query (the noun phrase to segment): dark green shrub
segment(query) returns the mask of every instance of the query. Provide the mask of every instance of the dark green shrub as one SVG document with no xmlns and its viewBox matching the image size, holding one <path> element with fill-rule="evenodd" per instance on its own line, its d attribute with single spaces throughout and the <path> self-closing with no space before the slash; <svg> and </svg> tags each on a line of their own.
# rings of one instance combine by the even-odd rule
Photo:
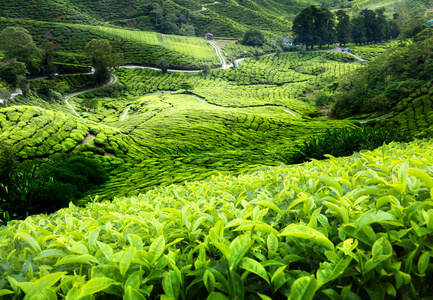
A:
<svg viewBox="0 0 433 300">
<path fill-rule="evenodd" d="M 287 156 L 287 162 L 292 164 L 305 162 L 311 159 L 325 159 L 325 154 L 329 154 L 336 157 L 344 156 L 348 156 L 363 149 L 372 150 L 386 143 L 394 141 L 406 141 L 407 139 L 402 133 L 392 130 L 381 128 L 377 129 L 366 126 L 359 128 L 347 128 L 328 130 L 326 132 L 323 136 L 315 137 L 310 137 L 309 139 L 305 140 L 303 144 L 299 146 L 297 150 Z"/>
<path fill-rule="evenodd" d="M 44 213 L 51 213 L 68 205 L 70 201 L 74 201 L 82 198 L 97 186 L 108 180 L 108 175 L 98 161 L 83 157 L 72 157 L 68 158 L 60 156 L 50 163 L 44 164 L 38 167 L 19 164 L 10 148 L 3 146 L 0 150 L 0 222 L 6 222 L 13 219 L 23 219 L 30 215 Z"/>
</svg>

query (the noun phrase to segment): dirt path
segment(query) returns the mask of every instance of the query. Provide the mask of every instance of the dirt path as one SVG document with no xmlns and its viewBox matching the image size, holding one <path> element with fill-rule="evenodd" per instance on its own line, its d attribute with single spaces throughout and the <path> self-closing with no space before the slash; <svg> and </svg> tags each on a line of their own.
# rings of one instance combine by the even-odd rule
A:
<svg viewBox="0 0 433 300">
<path fill-rule="evenodd" d="M 227 64 L 222 53 L 222 51 L 218 45 L 214 42 L 213 41 L 209 41 L 210 44 L 214 49 L 220 61 L 221 65 L 222 65 L 220 69 L 227 69 L 231 67 L 232 65 Z"/>
<path fill-rule="evenodd" d="M 127 108 L 121 118 L 121 121 L 126 120 L 124 119 L 128 117 L 128 115 L 127 114 L 130 108 L 131 107 L 127 107 Z"/>
<path fill-rule="evenodd" d="M 74 93 L 69 95 L 64 98 L 65 103 L 69 106 L 72 110 L 79 118 L 83 119 L 76 111 L 73 107 L 69 102 L 70 99 L 81 94 L 101 89 L 116 83 L 117 79 L 117 77 L 113 74 L 109 82 L 101 86 L 84 90 L 79 92 Z"/>
<path fill-rule="evenodd" d="M 395 111 L 392 111 L 392 112 L 385 114 L 381 116 L 370 119 L 360 120 L 359 123 L 364 124 L 370 122 L 368 121 L 373 121 L 382 119 L 387 117 L 393 115 Z"/>
</svg>

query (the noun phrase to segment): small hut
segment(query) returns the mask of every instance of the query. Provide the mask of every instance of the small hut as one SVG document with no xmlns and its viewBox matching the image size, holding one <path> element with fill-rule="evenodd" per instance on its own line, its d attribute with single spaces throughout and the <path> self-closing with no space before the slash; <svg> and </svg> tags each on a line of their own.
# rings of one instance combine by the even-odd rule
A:
<svg viewBox="0 0 433 300">
<path fill-rule="evenodd" d="M 213 34 L 209 33 L 208 33 L 206 34 L 205 35 L 205 40 L 213 40 L 214 39 Z"/>
</svg>

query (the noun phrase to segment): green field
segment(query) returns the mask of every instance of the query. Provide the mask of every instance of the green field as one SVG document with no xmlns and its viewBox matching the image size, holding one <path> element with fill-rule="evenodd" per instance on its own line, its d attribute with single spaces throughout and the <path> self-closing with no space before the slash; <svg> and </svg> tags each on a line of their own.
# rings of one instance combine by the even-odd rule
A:
<svg viewBox="0 0 433 300">
<path fill-rule="evenodd" d="M 111 172 L 111 179 L 96 192 L 99 196 L 107 199 L 122 195 L 135 195 L 155 186 L 202 179 L 218 173 L 237 174 L 266 165 L 278 165 L 287 162 L 287 155 L 308 136 L 319 134 L 329 128 L 352 126 L 351 122 L 311 118 L 320 114 L 308 100 L 302 101 L 298 98 L 311 91 L 326 88 L 319 83 L 318 77 L 330 83 L 339 76 L 360 66 L 356 63 L 342 62 L 343 54 L 311 53 L 305 55 L 290 53 L 278 56 L 270 56 L 243 61 L 239 68 L 224 70 L 212 70 L 208 74 L 169 72 L 165 74 L 159 71 L 140 69 L 120 69 L 116 72 L 117 82 L 114 86 L 83 94 L 70 100 L 71 104 L 84 119 L 80 119 L 63 103 L 50 103 L 34 98 L 17 97 L 9 102 L 10 108 L 4 108 L 0 138 L 7 139 L 22 159 L 35 159 L 43 162 L 47 156 L 59 153 L 82 154 L 99 159 L 105 168 Z M 58 77 L 73 89 L 86 81 L 86 75 L 75 76 L 67 75 Z M 177 87 L 186 80 L 194 85 L 193 94 L 185 94 Z M 82 104 L 88 99 L 97 99 L 97 107 L 90 111 Z M 257 79 L 257 83 L 245 87 L 245 80 Z M 50 106 L 56 109 L 56 113 L 49 111 Z M 314 68 L 320 68 L 321 72 L 315 73 Z"/>
</svg>

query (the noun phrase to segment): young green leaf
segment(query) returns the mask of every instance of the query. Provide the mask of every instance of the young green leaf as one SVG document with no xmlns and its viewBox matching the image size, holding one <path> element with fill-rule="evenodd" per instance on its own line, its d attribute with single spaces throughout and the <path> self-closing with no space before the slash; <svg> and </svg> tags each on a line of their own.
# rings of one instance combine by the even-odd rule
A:
<svg viewBox="0 0 433 300">
<path fill-rule="evenodd" d="M 123 254 L 120 261 L 119 266 L 119 270 L 121 275 L 124 276 L 128 270 L 133 256 L 133 249 L 131 245 Z"/>
<path fill-rule="evenodd" d="M 429 188 L 433 188 L 433 178 L 424 171 L 419 169 L 409 168 L 407 171 L 407 173 L 416 177 L 420 180 Z"/>
<path fill-rule="evenodd" d="M 133 286 L 128 286 L 127 288 L 126 286 L 126 291 L 123 299 L 126 300 L 144 300 L 146 299 L 144 295 L 137 290 L 132 287 Z"/>
<path fill-rule="evenodd" d="M 340 197 L 343 196 L 343 190 L 341 186 L 334 178 L 324 175 L 320 176 L 318 176 L 318 179 L 325 183 L 327 185 L 334 188 L 338 193 L 339 198 Z"/>
<path fill-rule="evenodd" d="M 334 246 L 332 242 L 328 239 L 320 232 L 314 229 L 301 225 L 289 225 L 284 229 L 282 233 L 277 236 L 292 236 L 306 239 L 310 239 L 312 240 L 318 244 L 328 248 L 328 249 L 333 250 L 334 250 Z"/>
<path fill-rule="evenodd" d="M 112 285 L 120 285 L 120 283 L 116 282 L 116 281 L 110 278 L 104 277 L 98 277 L 90 280 L 86 282 L 84 286 L 80 289 L 80 293 L 78 297 L 78 299 L 82 298 L 89 295 L 92 295 L 105 289 L 106 289 Z"/>
<path fill-rule="evenodd" d="M 268 251 L 272 251 L 277 252 L 278 250 L 278 240 L 277 236 L 273 233 L 270 233 L 267 238 L 267 245 Z"/>
<path fill-rule="evenodd" d="M 337 262 L 339 263 L 332 264 L 325 262 L 320 264 L 320 267 L 317 272 L 317 289 L 318 289 L 325 284 L 334 280 L 341 276 L 349 265 L 352 260 L 351 256 L 347 256 L 343 259 L 339 259 L 341 260 Z"/>
<path fill-rule="evenodd" d="M 264 279 L 269 285 L 269 278 L 267 273 L 264 267 L 258 262 L 250 258 L 245 257 L 243 258 L 242 259 L 242 263 L 241 267 L 248 271 L 257 275 Z"/>
<path fill-rule="evenodd" d="M 241 278 L 235 271 L 231 270 L 229 272 L 229 279 L 228 283 L 229 285 L 229 289 L 230 299 L 244 299 L 244 286 L 243 282 Z"/>
<path fill-rule="evenodd" d="M 13 291 L 6 289 L 0 289 L 0 296 L 2 296 L 10 294 L 14 294 L 14 291 Z"/>
<path fill-rule="evenodd" d="M 177 299 L 180 289 L 180 281 L 178 277 L 174 271 L 170 270 L 170 271 L 165 273 L 162 282 L 162 286 L 166 296 L 170 298 Z"/>
<path fill-rule="evenodd" d="M 314 296 L 316 291 L 317 283 L 317 282 L 313 275 L 309 276 L 304 276 L 295 280 L 291 288 L 290 293 L 288 297 L 288 300 L 311 300 Z"/>
<path fill-rule="evenodd" d="M 206 270 L 203 276 L 203 281 L 207 291 L 210 293 L 214 292 L 215 288 L 215 278 L 213 274 L 208 270 Z"/>
<path fill-rule="evenodd" d="M 212 293 L 208 296 L 207 300 L 229 300 L 229 298 L 222 294 L 218 292 L 214 292 Z"/>
<path fill-rule="evenodd" d="M 160 258 L 164 251 L 165 245 L 165 241 L 164 236 L 161 235 L 153 241 L 149 249 L 149 263 L 152 264 L 153 264 Z"/>
<path fill-rule="evenodd" d="M 248 252 L 250 248 L 254 243 L 249 237 L 244 235 L 245 236 L 237 236 L 231 243 L 229 249 L 230 247 L 230 257 L 228 261 L 230 270 L 234 270 L 237 266 L 246 253 Z"/>
<path fill-rule="evenodd" d="M 429 252 L 424 252 L 420 257 L 417 264 L 418 268 L 418 272 L 421 274 L 425 274 L 425 273 L 428 268 L 430 259 L 430 255 Z"/>
</svg>

